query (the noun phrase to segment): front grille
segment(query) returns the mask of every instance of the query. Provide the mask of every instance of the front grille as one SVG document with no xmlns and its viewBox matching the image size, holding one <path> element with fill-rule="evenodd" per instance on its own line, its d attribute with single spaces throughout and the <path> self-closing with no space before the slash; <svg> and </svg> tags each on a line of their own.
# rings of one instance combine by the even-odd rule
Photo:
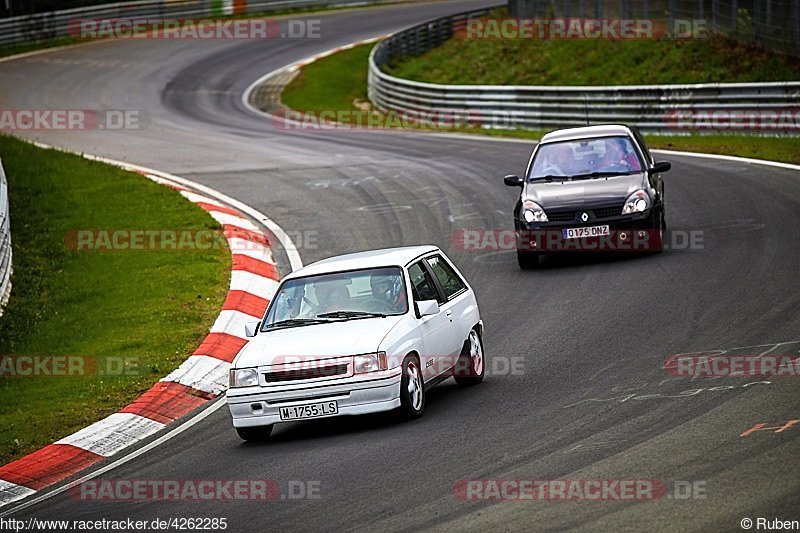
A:
<svg viewBox="0 0 800 533">
<path fill-rule="evenodd" d="M 595 218 L 609 218 L 613 217 L 620 216 L 622 212 L 623 204 L 618 206 L 602 208 L 597 208 L 592 210 Z"/>
<path fill-rule="evenodd" d="M 549 221 L 554 222 L 571 222 L 576 220 L 576 215 L 585 212 L 591 213 L 594 219 L 602 219 L 616 217 L 621 215 L 623 205 L 619 204 L 618 206 L 589 209 L 578 211 L 560 211 L 552 212 L 546 211 L 547 216 Z"/>
<path fill-rule="evenodd" d="M 554 222 L 564 222 L 573 221 L 575 218 L 575 211 L 562 211 L 558 212 L 552 212 L 554 213 L 546 212 L 549 221 Z"/>
<path fill-rule="evenodd" d="M 337 365 L 331 365 L 313 368 L 303 368 L 295 370 L 282 371 L 278 372 L 263 372 L 265 381 L 269 383 L 310 379 L 343 375 L 347 373 L 348 364 L 339 364 Z"/>
</svg>

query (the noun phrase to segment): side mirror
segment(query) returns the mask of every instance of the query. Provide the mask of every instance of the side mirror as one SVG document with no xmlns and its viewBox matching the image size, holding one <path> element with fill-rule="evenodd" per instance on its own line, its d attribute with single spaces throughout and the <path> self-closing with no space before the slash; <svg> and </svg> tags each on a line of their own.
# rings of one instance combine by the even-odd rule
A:
<svg viewBox="0 0 800 533">
<path fill-rule="evenodd" d="M 417 309 L 417 313 L 418 317 L 428 316 L 437 314 L 440 310 L 437 300 L 423 300 L 415 303 Z"/>
<path fill-rule="evenodd" d="M 504 178 L 504 185 L 512 187 L 522 187 L 524 182 L 522 178 L 516 175 L 506 175 Z"/>
<path fill-rule="evenodd" d="M 261 322 L 251 322 L 245 324 L 245 333 L 246 337 L 250 338 L 255 337 L 261 325 Z"/>
<path fill-rule="evenodd" d="M 652 174 L 660 173 L 669 171 L 671 168 L 671 163 L 666 161 L 658 161 L 649 169 L 649 173 Z"/>
</svg>

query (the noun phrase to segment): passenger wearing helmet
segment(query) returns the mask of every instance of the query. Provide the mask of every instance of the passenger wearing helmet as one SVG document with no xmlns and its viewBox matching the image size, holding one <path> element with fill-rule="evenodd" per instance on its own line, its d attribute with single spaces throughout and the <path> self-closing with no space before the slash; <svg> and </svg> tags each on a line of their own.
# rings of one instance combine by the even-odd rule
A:
<svg viewBox="0 0 800 533">
<path fill-rule="evenodd" d="M 405 301 L 402 281 L 400 277 L 396 275 L 374 274 L 370 278 L 370 283 L 373 300 L 380 301 L 386 305 L 386 311 L 395 312 L 400 312 L 405 310 Z"/>
</svg>

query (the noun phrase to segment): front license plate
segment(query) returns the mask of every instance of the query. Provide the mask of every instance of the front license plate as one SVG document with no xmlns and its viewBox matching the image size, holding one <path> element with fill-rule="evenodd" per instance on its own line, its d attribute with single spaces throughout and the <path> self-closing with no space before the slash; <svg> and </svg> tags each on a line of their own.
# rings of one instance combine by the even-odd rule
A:
<svg viewBox="0 0 800 533">
<path fill-rule="evenodd" d="M 601 226 L 566 228 L 562 229 L 562 234 L 564 239 L 569 239 L 600 236 L 605 236 L 610 234 L 610 229 L 609 225 L 603 225 Z"/>
<path fill-rule="evenodd" d="M 338 414 L 338 405 L 337 401 L 329 401 L 325 402 L 279 408 L 280 420 L 297 420 Z"/>
</svg>

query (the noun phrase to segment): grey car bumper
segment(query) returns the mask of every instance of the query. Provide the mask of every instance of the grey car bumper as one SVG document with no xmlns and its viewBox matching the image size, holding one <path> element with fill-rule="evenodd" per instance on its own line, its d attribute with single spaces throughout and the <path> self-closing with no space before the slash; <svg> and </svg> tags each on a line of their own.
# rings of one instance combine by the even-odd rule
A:
<svg viewBox="0 0 800 533">
<path fill-rule="evenodd" d="M 400 392 L 401 368 L 383 372 L 380 378 L 369 380 L 363 378 L 357 379 L 350 377 L 330 382 L 309 384 L 308 388 L 277 389 L 273 387 L 251 387 L 244 389 L 229 390 L 226 396 L 234 426 L 238 428 L 270 425 L 281 421 L 279 413 L 279 408 L 336 400 L 338 405 L 338 414 L 321 416 L 316 418 L 335 416 L 364 414 L 391 410 L 400 406 Z"/>
</svg>

